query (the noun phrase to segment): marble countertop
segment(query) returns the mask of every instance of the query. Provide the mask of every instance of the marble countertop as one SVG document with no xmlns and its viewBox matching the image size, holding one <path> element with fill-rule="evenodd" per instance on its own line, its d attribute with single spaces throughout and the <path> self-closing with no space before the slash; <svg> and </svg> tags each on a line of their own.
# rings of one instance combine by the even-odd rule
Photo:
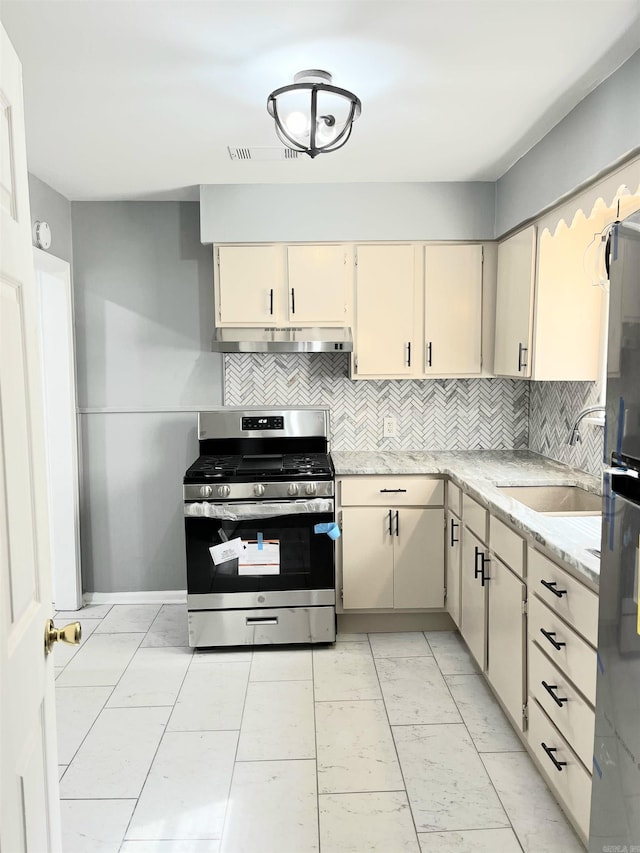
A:
<svg viewBox="0 0 640 853">
<path fill-rule="evenodd" d="M 505 519 L 514 527 L 546 548 L 564 562 L 574 574 L 594 589 L 598 589 L 600 561 L 586 549 L 600 549 L 601 516 L 562 517 L 542 515 L 499 491 L 498 486 L 574 485 L 595 493 L 600 492 L 600 482 L 598 478 L 527 450 L 501 451 L 335 451 L 331 453 L 337 476 L 363 474 L 421 474 L 446 476 L 484 504 L 496 515 Z"/>
</svg>

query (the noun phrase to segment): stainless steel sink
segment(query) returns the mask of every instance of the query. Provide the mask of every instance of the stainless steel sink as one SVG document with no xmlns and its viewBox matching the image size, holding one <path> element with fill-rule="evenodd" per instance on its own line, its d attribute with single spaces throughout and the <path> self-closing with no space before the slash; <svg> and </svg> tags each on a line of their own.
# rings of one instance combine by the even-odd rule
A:
<svg viewBox="0 0 640 853">
<path fill-rule="evenodd" d="M 510 486 L 508 487 L 498 487 L 501 493 L 516 500 L 537 512 L 548 515 L 567 516 L 592 516 L 601 514 L 602 497 L 576 486 Z"/>
</svg>

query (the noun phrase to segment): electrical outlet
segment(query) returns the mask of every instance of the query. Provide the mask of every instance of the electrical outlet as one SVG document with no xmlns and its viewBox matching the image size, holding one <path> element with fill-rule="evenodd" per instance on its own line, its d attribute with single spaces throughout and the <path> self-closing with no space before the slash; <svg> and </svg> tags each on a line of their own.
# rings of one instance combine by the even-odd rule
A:
<svg viewBox="0 0 640 853">
<path fill-rule="evenodd" d="M 383 437 L 387 438 L 396 437 L 397 435 L 397 421 L 395 417 L 384 417 L 383 420 Z"/>
</svg>

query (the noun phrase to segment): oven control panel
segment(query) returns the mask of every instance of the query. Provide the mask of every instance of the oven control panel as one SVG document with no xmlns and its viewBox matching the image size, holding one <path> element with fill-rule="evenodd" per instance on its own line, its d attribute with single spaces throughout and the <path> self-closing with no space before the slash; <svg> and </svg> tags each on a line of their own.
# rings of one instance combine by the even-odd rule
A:
<svg viewBox="0 0 640 853">
<path fill-rule="evenodd" d="M 284 417 L 280 416 L 259 416 L 257 417 L 242 417 L 242 430 L 248 431 L 251 430 L 284 430 Z"/>
</svg>

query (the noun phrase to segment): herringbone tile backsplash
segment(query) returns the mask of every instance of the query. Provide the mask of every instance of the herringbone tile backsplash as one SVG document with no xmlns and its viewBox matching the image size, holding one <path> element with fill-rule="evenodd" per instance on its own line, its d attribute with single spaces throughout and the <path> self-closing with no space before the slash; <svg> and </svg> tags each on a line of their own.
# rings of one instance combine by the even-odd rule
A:
<svg viewBox="0 0 640 853">
<path fill-rule="evenodd" d="M 291 406 L 321 405 L 331 407 L 332 447 L 337 450 L 456 449 L 519 449 L 528 447 L 529 409 L 529 383 L 504 379 L 478 379 L 355 381 L 349 380 L 347 355 L 327 354 L 225 354 L 224 400 L 226 405 Z M 398 431 L 397 438 L 382 438 L 382 419 L 387 416 L 396 416 Z"/>
<path fill-rule="evenodd" d="M 567 439 L 574 421 L 579 412 L 585 408 L 598 403 L 598 389 L 595 382 L 531 382 L 530 398 L 529 443 L 530 449 L 598 476 L 602 474 L 603 440 L 603 428 L 583 421 L 580 427 L 582 441 L 574 447 L 567 445 Z"/>
</svg>

